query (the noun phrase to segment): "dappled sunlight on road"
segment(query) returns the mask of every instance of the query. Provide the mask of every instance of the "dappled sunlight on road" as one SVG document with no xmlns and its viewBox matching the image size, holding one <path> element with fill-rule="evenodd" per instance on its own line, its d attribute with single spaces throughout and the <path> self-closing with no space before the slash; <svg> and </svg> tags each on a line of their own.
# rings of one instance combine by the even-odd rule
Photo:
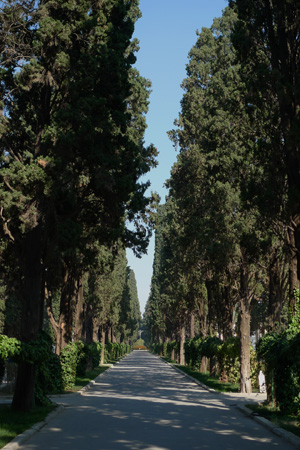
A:
<svg viewBox="0 0 300 450">
<path fill-rule="evenodd" d="M 29 450 L 181 450 L 223 449 L 221 450 L 260 450 L 288 450 L 293 448 L 256 423 L 240 414 L 236 408 L 231 406 L 234 400 L 230 396 L 209 392 L 202 388 L 161 360 L 147 352 L 134 352 L 100 376 L 88 390 L 73 396 L 67 396 L 60 400 L 66 407 L 61 414 L 46 428 L 21 449 Z"/>
</svg>

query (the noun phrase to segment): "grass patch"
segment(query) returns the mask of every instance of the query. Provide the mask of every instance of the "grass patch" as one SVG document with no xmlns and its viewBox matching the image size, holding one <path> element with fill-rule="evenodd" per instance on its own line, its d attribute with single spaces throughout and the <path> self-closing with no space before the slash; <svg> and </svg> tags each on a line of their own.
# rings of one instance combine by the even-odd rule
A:
<svg viewBox="0 0 300 450">
<path fill-rule="evenodd" d="M 10 405 L 0 405 L 0 449 L 15 437 L 31 427 L 35 424 L 44 420 L 49 413 L 58 406 L 54 404 L 52 405 L 40 407 L 36 406 L 33 411 L 24 413 L 12 411 Z M 100 366 L 87 373 L 84 376 L 76 377 L 76 381 L 75 385 L 68 393 L 77 392 L 110 367 L 106 366 Z M 5 395 L 5 391 L 1 391 L 1 395 Z M 65 391 L 60 393 L 66 393 Z"/>
<path fill-rule="evenodd" d="M 108 366 L 99 366 L 88 372 L 83 376 L 76 376 L 76 378 L 75 385 L 70 390 L 66 391 L 66 392 L 70 393 L 79 391 L 80 390 L 105 371 L 110 367 Z"/>
<path fill-rule="evenodd" d="M 284 414 L 277 408 L 262 404 L 257 405 L 255 404 L 248 404 L 247 407 L 256 413 L 265 418 L 269 420 L 280 427 L 285 429 L 300 437 L 300 427 L 299 418 L 288 414 Z"/>
<path fill-rule="evenodd" d="M 201 373 L 197 371 L 195 371 L 186 366 L 175 365 L 177 367 L 185 373 L 191 376 L 197 380 L 201 382 L 207 386 L 216 390 L 216 391 L 223 392 L 239 392 L 240 386 L 237 382 L 237 384 L 229 383 L 221 383 L 218 379 L 218 378 L 211 377 L 209 373 Z"/>
<path fill-rule="evenodd" d="M 30 412 L 16 412 L 11 409 L 10 405 L 0 405 L 0 449 L 4 446 L 19 434 L 20 434 L 31 427 L 35 424 L 44 420 L 49 413 L 56 408 L 56 405 L 44 406 L 37 406 Z"/>
</svg>

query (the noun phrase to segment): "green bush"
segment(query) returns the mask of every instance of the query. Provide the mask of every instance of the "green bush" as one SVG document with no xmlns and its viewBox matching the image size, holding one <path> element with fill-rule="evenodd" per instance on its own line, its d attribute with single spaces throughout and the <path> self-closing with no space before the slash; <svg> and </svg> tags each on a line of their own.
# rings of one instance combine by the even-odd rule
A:
<svg viewBox="0 0 300 450">
<path fill-rule="evenodd" d="M 89 357 L 90 356 L 92 359 L 92 368 L 95 368 L 99 366 L 101 357 L 102 344 L 99 342 L 95 342 L 91 344 L 90 343 L 87 347 L 87 352 Z"/>
<path fill-rule="evenodd" d="M 113 361 L 125 355 L 131 351 L 131 346 L 127 344 L 123 343 L 109 343 L 105 345 L 105 349 L 106 361 Z"/>
<path fill-rule="evenodd" d="M 176 360 L 176 355 L 179 354 L 179 344 L 178 342 L 174 340 L 175 341 L 168 342 L 167 347 L 167 356 L 171 361 L 172 357 L 172 352 L 176 353 L 175 354 L 175 358 Z"/>
<path fill-rule="evenodd" d="M 80 376 L 84 376 L 86 372 L 87 368 L 88 360 L 88 352 L 87 348 L 88 346 L 81 341 L 78 341 L 74 344 L 77 348 L 77 356 L 76 371 L 76 375 Z"/>
<path fill-rule="evenodd" d="M 21 341 L 18 340 L 14 338 L 10 338 L 5 335 L 0 335 L 0 358 L 1 358 L 5 360 L 10 358 L 15 360 L 20 356 L 21 352 L 21 345 L 22 347 Z"/>
<path fill-rule="evenodd" d="M 212 358 L 217 356 L 218 354 L 219 347 L 222 343 L 222 342 L 218 337 L 214 336 L 210 336 L 204 340 L 201 346 L 201 350 L 202 356 L 204 356 L 208 358 Z"/>
<path fill-rule="evenodd" d="M 62 351 L 60 357 L 61 364 L 62 370 L 62 381 L 64 389 L 70 389 L 74 386 L 76 378 L 76 374 L 79 356 L 81 352 L 81 348 L 75 343 L 69 343 Z"/>
<path fill-rule="evenodd" d="M 269 393 L 269 401 L 275 401 L 283 413 L 300 415 L 300 313 L 299 292 L 295 290 L 295 299 L 296 303 L 294 316 L 290 318 L 290 322 L 288 328 L 280 334 L 276 333 L 270 333 L 262 337 L 259 342 L 257 347 L 258 355 L 263 361 L 265 365 L 265 372 L 267 385 L 273 387 Z"/>
<path fill-rule="evenodd" d="M 226 374 L 230 383 L 238 383 L 240 380 L 240 339 L 236 337 L 231 337 L 223 343 L 219 344 L 217 353 L 219 368 L 219 372 L 222 374 Z"/>
<path fill-rule="evenodd" d="M 37 365 L 36 377 L 35 388 L 35 398 L 36 404 L 41 406 L 51 403 L 47 396 L 47 395 L 55 393 L 60 393 L 63 389 L 62 373 L 62 369 L 59 357 L 50 349 L 48 358 Z"/>
<path fill-rule="evenodd" d="M 15 362 L 24 361 L 36 365 L 35 396 L 36 404 L 43 405 L 50 403 L 49 399 L 47 397 L 48 394 L 54 391 L 60 391 L 62 387 L 61 370 L 59 358 L 53 353 L 52 345 L 52 341 L 49 335 L 41 330 L 37 339 L 28 343 L 24 343 L 14 338 L 9 338 L 4 335 L 0 335 L 0 357 L 2 361 L 5 359 L 10 359 Z"/>
<path fill-rule="evenodd" d="M 200 370 L 201 363 L 202 357 L 203 342 L 204 342 L 203 338 L 199 337 L 195 337 L 197 338 L 187 340 L 185 343 L 185 354 L 186 364 L 192 368 L 194 370 Z"/>
</svg>

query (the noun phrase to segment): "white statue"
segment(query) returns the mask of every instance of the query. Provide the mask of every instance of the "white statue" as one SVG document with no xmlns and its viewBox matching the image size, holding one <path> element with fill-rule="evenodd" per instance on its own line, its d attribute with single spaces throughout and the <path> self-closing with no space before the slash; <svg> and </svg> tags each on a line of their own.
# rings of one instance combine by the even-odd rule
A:
<svg viewBox="0 0 300 450">
<path fill-rule="evenodd" d="M 258 378 L 259 384 L 260 393 L 265 393 L 266 391 L 265 376 L 262 371 L 263 370 L 260 370 Z"/>
</svg>

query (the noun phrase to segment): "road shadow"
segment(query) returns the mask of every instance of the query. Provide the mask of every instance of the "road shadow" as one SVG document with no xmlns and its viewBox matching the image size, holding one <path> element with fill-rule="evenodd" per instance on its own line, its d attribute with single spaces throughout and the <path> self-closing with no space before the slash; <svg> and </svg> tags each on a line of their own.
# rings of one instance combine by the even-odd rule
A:
<svg viewBox="0 0 300 450">
<path fill-rule="evenodd" d="M 135 351 L 96 380 L 92 387 L 79 395 L 69 396 L 58 401 L 67 407 L 60 415 L 44 428 L 22 448 L 50 450 L 64 449 L 81 450 L 159 450 L 237 449 L 248 450 L 255 448 L 267 450 L 271 449 L 286 450 L 293 448 L 288 444 L 248 418 L 244 416 L 233 406 L 237 402 L 229 395 L 209 392 L 200 387 L 160 359 L 148 352 Z"/>
</svg>

